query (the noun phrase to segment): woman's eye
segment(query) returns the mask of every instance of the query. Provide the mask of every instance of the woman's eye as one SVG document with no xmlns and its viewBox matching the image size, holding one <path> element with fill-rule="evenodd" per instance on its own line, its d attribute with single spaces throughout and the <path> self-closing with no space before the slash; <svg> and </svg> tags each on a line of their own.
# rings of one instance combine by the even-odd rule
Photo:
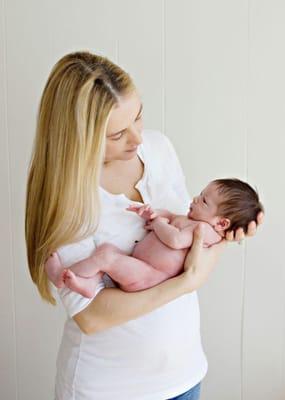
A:
<svg viewBox="0 0 285 400">
<path fill-rule="evenodd" d="M 142 117 L 142 112 L 136 119 L 136 121 L 141 119 Z"/>
<path fill-rule="evenodd" d="M 111 138 L 113 139 L 111 140 L 118 140 L 122 137 L 124 132 L 120 132 Z"/>
<path fill-rule="evenodd" d="M 203 199 L 203 203 L 207 205 L 207 204 L 204 198 Z"/>
</svg>

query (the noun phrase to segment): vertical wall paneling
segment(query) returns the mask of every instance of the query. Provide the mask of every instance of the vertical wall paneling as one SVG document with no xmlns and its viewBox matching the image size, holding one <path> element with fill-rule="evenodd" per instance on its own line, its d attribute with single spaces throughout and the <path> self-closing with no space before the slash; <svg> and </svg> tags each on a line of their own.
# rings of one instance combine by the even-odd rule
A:
<svg viewBox="0 0 285 400">
<path fill-rule="evenodd" d="M 246 177 L 246 161 L 245 157 L 246 137 L 245 112 L 245 82 L 247 66 L 247 1 L 229 1 L 224 0 L 213 2 L 179 1 L 179 6 L 170 0 L 166 0 L 166 24 L 165 28 L 166 58 L 165 62 L 166 120 L 166 132 L 175 144 L 184 168 L 187 179 L 189 191 L 192 196 L 198 193 L 211 179 L 229 176 Z M 217 270 L 205 287 L 200 290 L 202 337 L 209 364 L 209 371 L 203 385 L 202 399 L 211 399 L 215 392 L 215 399 L 228 400 L 230 392 L 230 400 L 240 400 L 241 382 L 241 371 L 240 358 L 244 265 L 243 247 L 235 245 L 228 248 Z M 221 364 L 224 368 L 222 373 L 216 373 L 221 370 Z"/>
<path fill-rule="evenodd" d="M 264 202 L 266 213 L 265 223 L 257 236 L 248 242 L 248 247 L 246 265 L 247 270 L 244 342 L 244 399 L 256 399 L 263 400 L 268 399 L 281 400 L 285 397 L 284 366 L 284 314 L 285 294 L 283 242 L 285 235 L 284 221 L 285 217 L 283 202 L 285 191 L 284 171 L 285 127 L 285 103 L 284 99 L 285 87 L 284 21 L 285 17 L 285 11 L 284 2 L 279 0 L 269 1 L 249 0 L 249 80 L 248 87 L 249 91 L 248 150 L 248 170 L 249 180 L 256 185 Z"/>
<path fill-rule="evenodd" d="M 163 89 L 163 29 L 164 25 L 163 4 L 163 0 L 154 1 L 150 0 L 140 1 L 126 0 L 122 0 L 116 3 L 117 15 L 121 15 L 117 22 L 116 36 L 118 40 L 118 63 L 127 71 L 131 74 L 144 102 L 144 121 L 145 127 L 162 130 L 163 126 L 163 105 L 162 101 Z"/>
<path fill-rule="evenodd" d="M 6 9 L 7 31 L 7 81 L 8 93 L 7 100 L 9 135 L 9 145 L 12 219 L 11 224 L 14 267 L 15 300 L 17 313 L 16 318 L 17 378 L 18 399 L 39 398 L 46 400 L 50 399 L 53 388 L 54 372 L 56 349 L 60 334 L 56 329 L 55 322 L 60 320 L 58 310 L 54 309 L 42 302 L 35 287 L 30 278 L 27 266 L 24 232 L 25 191 L 28 163 L 30 158 L 33 139 L 35 134 L 36 115 L 40 96 L 51 64 L 50 17 L 50 4 L 31 0 L 22 3 L 18 1 L 12 0 L 7 3 Z"/>
<path fill-rule="evenodd" d="M 1 260 L 1 281 L 5 284 L 1 285 L 0 296 L 0 301 L 1 305 L 0 309 L 1 331 L 0 354 L 0 397 L 4 399 L 13 399 L 17 400 L 17 384 L 16 361 L 15 319 L 15 301 L 14 278 L 12 248 L 11 217 L 11 197 L 10 174 L 9 137 L 9 130 L 7 116 L 7 61 L 6 56 L 7 52 L 6 39 L 6 9 L 5 0 L 1 0 L 0 25 L 1 29 L 0 34 L 0 130 L 0 184 L 1 188 L 0 205 L 0 219 L 1 223 L 0 238 Z"/>
</svg>

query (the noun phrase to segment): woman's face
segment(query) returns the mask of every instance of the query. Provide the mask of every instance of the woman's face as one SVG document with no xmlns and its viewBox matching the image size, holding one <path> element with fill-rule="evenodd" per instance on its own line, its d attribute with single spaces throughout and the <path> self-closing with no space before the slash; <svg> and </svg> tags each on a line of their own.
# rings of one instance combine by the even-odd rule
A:
<svg viewBox="0 0 285 400">
<path fill-rule="evenodd" d="M 111 112 L 107 127 L 106 138 L 105 163 L 116 160 L 128 160 L 134 157 L 137 151 L 137 147 L 142 141 L 141 133 L 143 128 L 142 119 L 142 105 L 141 100 L 136 90 L 127 95 L 120 98 L 120 102 L 114 106 Z"/>
</svg>

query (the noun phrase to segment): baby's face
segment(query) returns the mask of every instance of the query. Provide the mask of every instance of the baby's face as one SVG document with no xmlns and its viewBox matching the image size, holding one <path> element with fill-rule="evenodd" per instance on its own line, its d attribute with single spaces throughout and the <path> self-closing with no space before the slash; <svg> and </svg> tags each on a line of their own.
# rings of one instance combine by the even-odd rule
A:
<svg viewBox="0 0 285 400">
<path fill-rule="evenodd" d="M 194 197 L 193 201 L 190 205 L 189 211 L 187 215 L 191 219 L 203 221 L 207 222 L 213 225 L 215 224 L 218 210 L 218 206 L 221 199 L 216 186 L 214 183 L 210 183 L 198 196 Z"/>
</svg>

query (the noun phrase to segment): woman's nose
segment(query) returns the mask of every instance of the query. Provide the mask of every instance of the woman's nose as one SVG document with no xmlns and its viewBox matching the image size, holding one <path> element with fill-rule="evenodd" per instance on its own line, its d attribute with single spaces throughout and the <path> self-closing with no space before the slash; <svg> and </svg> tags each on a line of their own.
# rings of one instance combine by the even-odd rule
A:
<svg viewBox="0 0 285 400">
<path fill-rule="evenodd" d="M 128 142 L 133 145 L 140 145 L 142 142 L 141 131 L 136 128 L 132 128 L 134 129 L 130 129 L 128 133 Z"/>
</svg>

